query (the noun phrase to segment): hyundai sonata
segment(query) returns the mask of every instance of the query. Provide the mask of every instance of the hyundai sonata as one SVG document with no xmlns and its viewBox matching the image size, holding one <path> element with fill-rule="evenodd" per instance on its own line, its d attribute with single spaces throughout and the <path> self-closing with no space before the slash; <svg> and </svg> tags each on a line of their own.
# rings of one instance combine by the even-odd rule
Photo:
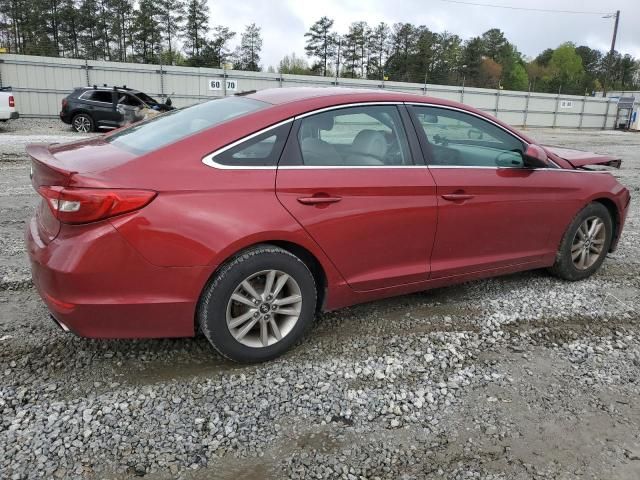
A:
<svg viewBox="0 0 640 480">
<path fill-rule="evenodd" d="M 201 331 L 221 354 L 236 361 L 253 362 L 274 358 L 298 342 L 312 323 L 316 311 L 335 309 L 360 302 L 524 270 L 546 268 L 564 280 L 581 280 L 595 273 L 620 238 L 630 199 L 629 191 L 595 164 L 620 167 L 619 158 L 539 145 L 531 138 L 479 110 L 450 101 L 411 94 L 331 88 L 281 88 L 219 99 L 169 113 L 103 136 L 62 145 L 29 145 L 33 185 L 42 199 L 25 232 L 34 283 L 57 324 L 78 335 L 99 338 L 186 337 Z"/>
</svg>

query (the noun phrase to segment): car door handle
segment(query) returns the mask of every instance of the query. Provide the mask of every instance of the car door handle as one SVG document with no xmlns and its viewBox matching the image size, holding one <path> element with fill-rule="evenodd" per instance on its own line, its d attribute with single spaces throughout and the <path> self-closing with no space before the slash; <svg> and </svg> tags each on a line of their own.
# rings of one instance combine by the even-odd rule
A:
<svg viewBox="0 0 640 480">
<path fill-rule="evenodd" d="M 314 196 L 310 197 L 300 197 L 296 200 L 301 203 L 307 205 L 327 204 L 339 202 L 343 198 L 339 197 L 319 196 Z"/>
<path fill-rule="evenodd" d="M 441 195 L 442 198 L 449 201 L 462 201 L 469 200 L 475 197 L 474 196 L 474 195 L 462 193 L 453 193 L 451 194 L 445 194 Z"/>
</svg>

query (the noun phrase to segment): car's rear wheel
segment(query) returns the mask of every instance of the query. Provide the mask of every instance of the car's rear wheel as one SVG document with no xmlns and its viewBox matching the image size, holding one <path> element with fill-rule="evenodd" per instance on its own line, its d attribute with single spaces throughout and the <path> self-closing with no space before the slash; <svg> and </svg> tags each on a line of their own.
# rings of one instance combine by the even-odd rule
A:
<svg viewBox="0 0 640 480">
<path fill-rule="evenodd" d="M 205 288 L 198 307 L 197 320 L 201 330 L 216 350 L 231 360 L 248 363 L 268 360 L 279 356 L 300 340 L 313 321 L 317 297 L 314 277 L 306 265 L 298 258 L 286 250 L 270 245 L 260 245 L 239 254 L 222 266 Z"/>
<path fill-rule="evenodd" d="M 94 131 L 95 126 L 93 120 L 91 116 L 87 114 L 82 113 L 74 116 L 72 120 L 72 126 L 75 131 L 81 133 L 88 133 Z"/>
<path fill-rule="evenodd" d="M 602 264 L 611 245 L 613 231 L 611 215 L 606 207 L 600 203 L 595 202 L 588 205 L 578 213 L 567 230 L 562 240 L 557 254 L 556 261 L 550 271 L 558 277 L 572 281 L 584 279 L 596 272 Z"/>
</svg>

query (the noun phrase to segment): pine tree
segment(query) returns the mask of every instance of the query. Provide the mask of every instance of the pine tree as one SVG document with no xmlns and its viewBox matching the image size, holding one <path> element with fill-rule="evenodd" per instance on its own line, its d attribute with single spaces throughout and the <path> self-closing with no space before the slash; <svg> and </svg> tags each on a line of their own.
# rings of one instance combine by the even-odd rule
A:
<svg viewBox="0 0 640 480">
<path fill-rule="evenodd" d="M 209 29 L 208 24 L 209 9 L 207 0 L 189 0 L 186 9 L 185 24 L 183 30 L 183 36 L 185 40 L 185 46 L 190 52 L 191 57 L 199 57 L 202 49 L 206 41 L 206 35 Z"/>
<path fill-rule="evenodd" d="M 305 49 L 307 55 L 311 57 L 315 57 L 319 58 L 323 76 L 327 76 L 327 68 L 329 60 L 335 57 L 336 53 L 337 35 L 331 31 L 335 21 L 325 16 L 323 16 L 311 26 L 310 30 L 304 35 L 307 39 Z"/>
<path fill-rule="evenodd" d="M 241 42 L 236 52 L 236 62 L 240 69 L 252 71 L 260 71 L 260 54 L 263 43 L 260 32 L 260 27 L 257 27 L 254 22 L 246 27 L 245 31 L 241 37 Z"/>
<path fill-rule="evenodd" d="M 156 61 L 161 49 L 160 22 L 155 0 L 140 0 L 139 7 L 134 14 L 133 27 L 135 32 L 134 37 L 135 50 L 140 60 L 144 63 L 152 63 Z"/>
<path fill-rule="evenodd" d="M 369 70 L 373 77 L 384 81 L 384 69 L 385 63 L 388 53 L 389 29 L 388 25 L 382 21 L 371 32 L 369 41 L 371 56 Z"/>
<path fill-rule="evenodd" d="M 184 21 L 185 7 L 183 0 L 159 0 L 158 6 L 159 12 L 159 17 L 162 27 L 162 32 L 165 40 L 167 41 L 169 61 L 173 62 L 173 43 L 180 35 L 182 29 L 182 25 Z"/>
</svg>

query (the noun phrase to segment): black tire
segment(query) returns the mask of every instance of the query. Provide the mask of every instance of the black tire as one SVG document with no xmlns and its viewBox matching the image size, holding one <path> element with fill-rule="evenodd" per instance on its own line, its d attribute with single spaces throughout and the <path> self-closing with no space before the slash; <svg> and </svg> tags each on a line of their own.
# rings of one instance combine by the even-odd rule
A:
<svg viewBox="0 0 640 480">
<path fill-rule="evenodd" d="M 74 116 L 71 123 L 73 130 L 79 133 L 84 133 L 93 132 L 95 129 L 95 124 L 92 118 L 89 114 L 81 113 Z"/>
<path fill-rule="evenodd" d="M 265 361 L 278 357 L 301 340 L 313 322 L 316 308 L 317 295 L 314 277 L 305 263 L 289 252 L 273 245 L 265 244 L 253 247 L 238 254 L 221 267 L 207 284 L 201 296 L 197 310 L 197 320 L 199 328 L 215 349 L 226 358 L 240 363 L 252 363 Z M 291 276 L 299 286 L 302 302 L 298 319 L 289 333 L 272 345 L 256 347 L 247 346 L 234 338 L 227 324 L 227 305 L 236 288 L 248 277 L 259 272 L 272 269 L 278 270 Z"/>
<path fill-rule="evenodd" d="M 574 218 L 563 237 L 558 250 L 555 263 L 549 270 L 554 275 L 565 280 L 574 281 L 585 279 L 595 273 L 601 266 L 611 245 L 613 233 L 613 227 L 611 215 L 607 208 L 602 204 L 598 202 L 593 202 L 584 207 Z M 585 220 L 592 217 L 597 217 L 604 223 L 605 237 L 602 250 L 597 259 L 589 268 L 583 269 L 577 268 L 572 259 L 571 251 L 574 239 L 579 228 Z"/>
</svg>

